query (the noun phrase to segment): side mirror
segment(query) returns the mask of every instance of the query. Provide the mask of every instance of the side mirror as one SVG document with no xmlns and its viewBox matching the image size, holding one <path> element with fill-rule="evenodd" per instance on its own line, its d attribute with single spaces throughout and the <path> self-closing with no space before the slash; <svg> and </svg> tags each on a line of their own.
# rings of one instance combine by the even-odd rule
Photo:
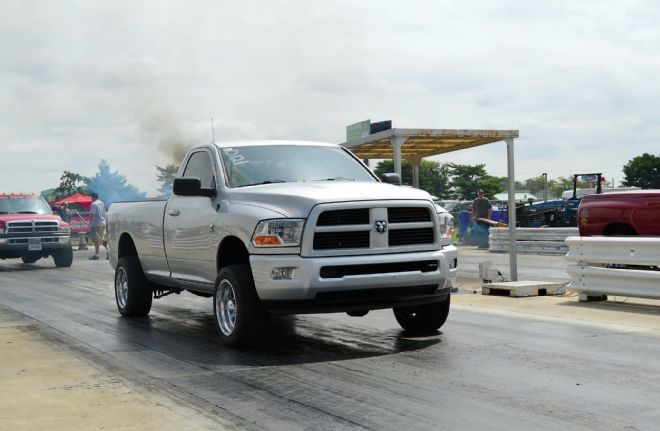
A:
<svg viewBox="0 0 660 431">
<path fill-rule="evenodd" d="M 173 194 L 181 196 L 205 196 L 210 197 L 215 196 L 216 192 L 215 189 L 205 188 L 201 188 L 201 182 L 199 178 L 175 178 L 173 184 Z"/>
<path fill-rule="evenodd" d="M 385 173 L 381 175 L 381 181 L 385 183 L 397 185 L 401 185 L 402 184 L 401 177 L 398 173 Z"/>
</svg>

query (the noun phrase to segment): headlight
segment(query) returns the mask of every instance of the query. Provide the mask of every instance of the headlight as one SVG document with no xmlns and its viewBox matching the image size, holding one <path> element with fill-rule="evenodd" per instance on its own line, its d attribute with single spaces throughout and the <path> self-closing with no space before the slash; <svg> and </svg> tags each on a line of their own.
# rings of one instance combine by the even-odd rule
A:
<svg viewBox="0 0 660 431">
<path fill-rule="evenodd" d="M 305 219 L 274 219 L 272 220 L 266 220 L 259 223 L 256 228 L 252 240 L 254 247 L 289 247 L 300 246 Z"/>
<path fill-rule="evenodd" d="M 61 223 L 59 226 L 58 232 L 60 233 L 64 233 L 69 234 L 70 232 L 70 227 L 69 225 L 65 223 Z"/>
<path fill-rule="evenodd" d="M 453 232 L 453 216 L 447 212 L 437 213 L 439 229 L 441 240 L 441 242 L 443 245 L 451 243 L 451 239 Z"/>
</svg>

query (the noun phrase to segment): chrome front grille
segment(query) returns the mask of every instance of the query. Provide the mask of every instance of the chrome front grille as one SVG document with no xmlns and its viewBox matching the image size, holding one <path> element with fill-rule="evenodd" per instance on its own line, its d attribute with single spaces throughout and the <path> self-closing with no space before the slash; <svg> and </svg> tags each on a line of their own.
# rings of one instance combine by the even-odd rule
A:
<svg viewBox="0 0 660 431">
<path fill-rule="evenodd" d="M 339 252 L 344 254 L 349 251 L 356 254 L 404 251 L 412 251 L 420 246 L 433 246 L 436 241 L 436 218 L 430 205 L 422 204 L 416 206 L 412 205 L 392 204 L 388 202 L 375 202 L 372 207 L 367 204 L 351 203 L 348 208 L 335 209 L 339 204 L 332 204 L 321 210 L 316 218 L 312 217 L 313 240 L 309 251 L 314 254 Z"/>
<path fill-rule="evenodd" d="M 43 233 L 49 233 L 57 232 L 59 227 L 57 221 L 41 221 L 32 220 L 28 221 L 15 221 L 7 222 L 6 225 L 7 234 L 20 234 Z"/>
</svg>

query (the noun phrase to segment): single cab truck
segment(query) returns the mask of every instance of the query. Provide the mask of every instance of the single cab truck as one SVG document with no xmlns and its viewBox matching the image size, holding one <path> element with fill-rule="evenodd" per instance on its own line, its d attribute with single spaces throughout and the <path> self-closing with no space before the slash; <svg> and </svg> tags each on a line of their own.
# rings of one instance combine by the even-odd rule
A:
<svg viewBox="0 0 660 431">
<path fill-rule="evenodd" d="M 166 200 L 113 203 L 108 214 L 110 261 L 115 270 L 115 294 L 119 312 L 125 316 L 146 316 L 150 311 L 152 298 L 184 290 L 214 299 L 214 315 L 219 335 L 227 346 L 253 345 L 263 334 L 270 315 L 325 312 L 346 312 L 353 316 L 362 316 L 372 309 L 393 308 L 396 319 L 406 331 L 436 331 L 445 321 L 449 311 L 451 286 L 456 277 L 457 250 L 450 242 L 452 216 L 432 202 L 431 196 L 422 190 L 383 183 L 351 152 L 334 144 L 291 141 L 254 141 L 201 145 L 188 151 L 173 183 L 173 194 Z"/>
<path fill-rule="evenodd" d="M 578 208 L 579 230 L 580 236 L 594 236 L 598 235 L 611 236 L 660 236 L 660 190 L 640 190 L 633 191 L 584 196 Z"/>
<path fill-rule="evenodd" d="M 32 194 L 14 193 L 1 193 L 0 198 L 0 259 L 21 258 L 24 263 L 31 264 L 44 257 L 53 256 L 56 267 L 70 267 L 73 260 L 73 253 L 70 241 L 70 226 L 58 216 L 53 214 L 48 204 L 42 196 Z"/>
</svg>

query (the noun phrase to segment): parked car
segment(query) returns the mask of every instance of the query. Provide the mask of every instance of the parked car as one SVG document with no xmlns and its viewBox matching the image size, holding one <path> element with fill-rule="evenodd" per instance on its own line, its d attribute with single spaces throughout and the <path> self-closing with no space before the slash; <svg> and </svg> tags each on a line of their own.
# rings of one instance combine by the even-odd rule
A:
<svg viewBox="0 0 660 431">
<path fill-rule="evenodd" d="M 636 235 L 645 236 L 660 236 L 660 190 L 640 190 L 636 191 L 589 195 L 583 197 L 578 209 L 579 219 L 579 232 L 581 236 L 609 235 L 626 236 Z"/>
<path fill-rule="evenodd" d="M 73 254 L 70 239 L 70 227 L 58 216 L 53 214 L 50 207 L 43 197 L 35 195 L 16 193 L 7 194 L 3 192 L 0 196 L 0 259 L 21 258 L 24 263 L 34 263 L 40 258 L 52 256 L 57 267 L 70 267 L 73 260 Z"/>
<path fill-rule="evenodd" d="M 444 324 L 449 312 L 451 286 L 456 277 L 457 249 L 450 243 L 451 216 L 433 203 L 429 194 L 421 190 L 382 183 L 355 155 L 334 144 L 288 141 L 255 141 L 251 142 L 201 145 L 188 151 L 173 183 L 173 194 L 166 200 L 114 203 L 109 211 L 110 262 L 115 269 L 115 294 L 119 312 L 125 316 L 145 316 L 150 312 L 152 298 L 184 290 L 214 299 L 214 315 L 219 335 L 228 346 L 250 345 L 262 337 L 270 314 L 345 312 L 352 316 L 362 316 L 372 309 L 392 308 L 401 327 L 414 332 L 435 331 Z M 401 183 L 397 174 L 387 174 L 388 181 Z"/>
</svg>

